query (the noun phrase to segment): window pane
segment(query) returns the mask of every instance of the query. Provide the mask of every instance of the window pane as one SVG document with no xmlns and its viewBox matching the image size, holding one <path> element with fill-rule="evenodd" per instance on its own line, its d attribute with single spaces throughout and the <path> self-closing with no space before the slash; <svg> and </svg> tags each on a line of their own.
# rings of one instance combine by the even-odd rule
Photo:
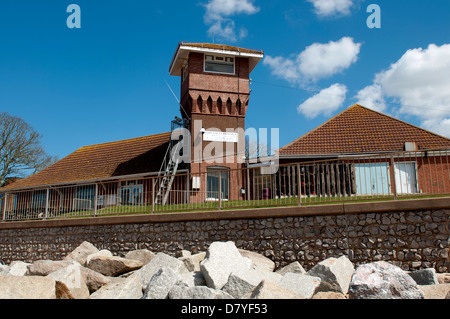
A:
<svg viewBox="0 0 450 319">
<path fill-rule="evenodd" d="M 213 72 L 228 73 L 233 74 L 234 72 L 234 64 L 223 63 L 213 62 L 205 62 L 205 71 Z"/>
</svg>

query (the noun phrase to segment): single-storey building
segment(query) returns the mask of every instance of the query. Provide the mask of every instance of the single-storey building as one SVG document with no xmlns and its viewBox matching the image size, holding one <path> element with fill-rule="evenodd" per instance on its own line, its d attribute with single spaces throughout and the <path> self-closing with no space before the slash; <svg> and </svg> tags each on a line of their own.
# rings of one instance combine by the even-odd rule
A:
<svg viewBox="0 0 450 319">
<path fill-rule="evenodd" d="M 279 149 L 280 178 L 290 177 L 292 186 L 296 184 L 296 175 L 291 166 L 283 167 L 283 165 L 301 163 L 302 173 L 302 195 L 320 195 L 324 196 L 347 195 L 392 195 L 425 193 L 434 194 L 450 193 L 450 139 L 360 105 L 353 105 L 297 139 Z M 283 191 L 282 187 L 276 191 L 280 196 Z"/>
<path fill-rule="evenodd" d="M 450 194 L 450 140 L 410 124 L 359 105 L 353 105 L 321 125 L 278 150 L 279 168 L 269 173 L 259 164 L 254 165 L 242 160 L 246 112 L 249 105 L 250 93 L 250 74 L 263 57 L 263 51 L 216 44 L 179 42 L 170 64 L 169 75 L 180 76 L 180 115 L 172 123 L 170 132 L 83 147 L 36 174 L 13 182 L 0 189 L 2 220 L 11 220 L 65 216 L 76 216 L 85 211 L 86 215 L 161 211 L 169 205 L 180 205 L 173 209 L 194 209 L 197 203 L 201 208 L 218 207 L 225 201 L 237 206 L 247 199 L 253 201 L 286 198 L 377 195 L 428 194 Z M 179 150 L 180 141 L 186 142 L 189 151 L 188 161 L 182 161 L 172 154 L 186 154 L 187 149 Z M 172 134 L 180 129 L 189 133 L 189 140 L 176 140 Z"/>
</svg>

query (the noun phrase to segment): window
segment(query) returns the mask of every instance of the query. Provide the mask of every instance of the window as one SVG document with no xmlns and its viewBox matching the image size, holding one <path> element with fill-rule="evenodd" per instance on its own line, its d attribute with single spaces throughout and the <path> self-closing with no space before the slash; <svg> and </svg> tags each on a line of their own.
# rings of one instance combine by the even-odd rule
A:
<svg viewBox="0 0 450 319">
<path fill-rule="evenodd" d="M 45 190 L 43 191 L 37 191 L 33 192 L 32 207 L 34 209 L 41 208 L 45 208 L 46 206 L 46 196 L 47 192 Z"/>
<path fill-rule="evenodd" d="M 87 210 L 94 209 L 95 193 L 95 185 L 88 185 L 84 186 L 80 186 L 76 188 L 76 192 L 75 197 L 73 201 L 73 206 L 75 210 Z"/>
<path fill-rule="evenodd" d="M 128 181 L 124 182 L 121 182 L 119 192 L 119 196 L 121 200 L 121 204 L 124 205 L 138 205 L 142 204 L 143 200 L 143 182 L 141 181 Z"/>
<path fill-rule="evenodd" d="M 184 82 L 189 73 L 189 68 L 187 60 L 186 63 L 183 65 L 182 70 L 182 82 Z"/>
<path fill-rule="evenodd" d="M 235 72 L 235 61 L 233 57 L 216 56 L 212 55 L 205 55 L 205 59 L 204 70 L 206 72 L 223 73 L 228 74 L 234 74 Z"/>
<path fill-rule="evenodd" d="M 229 173 L 228 169 L 224 168 L 216 167 L 207 168 L 207 199 L 214 200 L 219 200 L 219 190 L 221 194 L 221 200 L 229 200 Z"/>
</svg>

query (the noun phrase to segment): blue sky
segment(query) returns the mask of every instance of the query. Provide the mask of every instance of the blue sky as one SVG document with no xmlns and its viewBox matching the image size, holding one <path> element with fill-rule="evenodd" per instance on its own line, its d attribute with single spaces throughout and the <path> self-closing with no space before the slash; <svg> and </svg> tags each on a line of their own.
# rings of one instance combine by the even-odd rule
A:
<svg viewBox="0 0 450 319">
<path fill-rule="evenodd" d="M 170 130 L 170 122 L 179 112 L 179 108 L 166 83 L 179 95 L 179 78 L 169 76 L 168 69 L 173 54 L 179 41 L 206 42 L 214 42 L 263 50 L 266 56 L 252 73 L 252 91 L 247 117 L 247 127 L 280 128 L 280 146 L 284 145 L 319 125 L 334 115 L 357 102 L 440 134 L 450 137 L 450 0 L 419 1 L 405 0 L 298 0 L 294 1 L 272 0 L 124 1 L 84 0 L 6 1 L 0 3 L 0 110 L 21 117 L 43 135 L 43 142 L 48 153 L 62 158 L 82 146 L 154 134 Z M 69 29 L 66 24 L 68 5 L 73 3 L 81 7 L 81 29 Z M 366 21 L 371 13 L 365 12 L 370 3 L 380 7 L 381 28 L 368 28 Z"/>
</svg>

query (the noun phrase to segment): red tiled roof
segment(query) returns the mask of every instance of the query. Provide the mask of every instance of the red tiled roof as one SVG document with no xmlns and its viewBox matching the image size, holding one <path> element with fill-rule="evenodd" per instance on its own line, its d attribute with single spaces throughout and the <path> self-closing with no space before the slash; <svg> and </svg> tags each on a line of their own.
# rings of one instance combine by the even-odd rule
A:
<svg viewBox="0 0 450 319">
<path fill-rule="evenodd" d="M 1 189 L 13 189 L 74 182 L 143 173 L 159 171 L 164 156 L 170 139 L 170 133 L 163 133 L 154 135 L 113 142 L 87 146 L 81 148 L 60 160 L 38 173 L 27 178 L 16 181 Z"/>
<path fill-rule="evenodd" d="M 316 128 L 278 150 L 280 155 L 344 154 L 381 152 L 404 151 L 405 142 L 416 142 L 418 149 L 450 148 L 450 139 L 438 135 L 413 125 L 394 118 L 359 105 L 353 105 Z"/>
</svg>

